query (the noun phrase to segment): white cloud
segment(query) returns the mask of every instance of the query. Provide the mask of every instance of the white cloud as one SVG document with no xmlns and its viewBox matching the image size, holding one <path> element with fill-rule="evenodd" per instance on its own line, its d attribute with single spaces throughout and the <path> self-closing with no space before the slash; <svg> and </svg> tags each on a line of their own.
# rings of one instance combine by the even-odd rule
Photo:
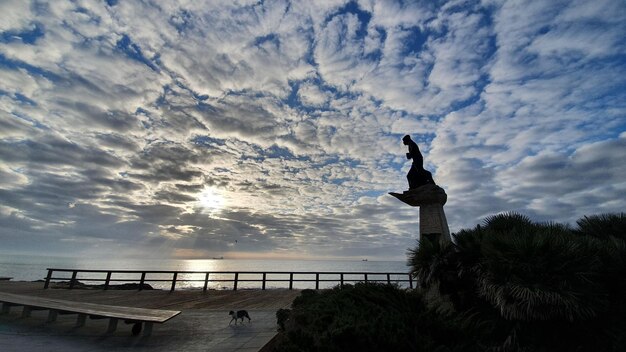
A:
<svg viewBox="0 0 626 352">
<path fill-rule="evenodd" d="M 610 1 L 600 4 L 585 2 L 449 2 L 441 6 L 426 2 L 360 1 L 358 14 L 346 1 L 310 2 L 119 2 L 113 7 L 101 2 L 56 1 L 47 5 L 3 1 L 0 12 L 17 14 L 0 25 L 0 119 L 0 155 L 3 159 L 0 220 L 8 246 L 16 250 L 34 246 L 43 235 L 57 240 L 54 251 L 77 245 L 88 251 L 87 237 L 113 251 L 136 246 L 180 253 L 194 249 L 217 255 L 232 249 L 232 239 L 241 239 L 240 252 L 283 252 L 286 248 L 313 255 L 402 257 L 417 235 L 417 209 L 405 207 L 385 193 L 405 189 L 408 164 L 400 137 L 410 133 L 420 144 L 427 166 L 449 194 L 446 210 L 453 230 L 474 225 L 482 217 L 504 210 L 528 211 L 534 218 L 570 221 L 583 214 L 621 210 L 625 205 L 614 195 L 624 191 L 623 144 L 625 105 L 623 52 L 624 6 Z M 223 195 L 226 208 L 204 213 L 197 205 L 198 194 L 208 186 Z M 31 41 L 8 36 L 41 28 L 44 34 Z"/>
<path fill-rule="evenodd" d="M 0 23 L 0 31 L 13 31 L 28 30 L 32 29 L 32 22 L 34 17 L 30 9 L 30 4 L 28 2 L 19 0 L 8 0 L 0 3 L 0 13 L 4 14 L 3 19 Z"/>
<path fill-rule="evenodd" d="M 326 104 L 329 100 L 331 96 L 330 94 L 322 91 L 317 85 L 311 84 L 303 84 L 298 90 L 298 95 L 300 99 L 304 104 L 312 106 L 322 106 Z"/>
</svg>

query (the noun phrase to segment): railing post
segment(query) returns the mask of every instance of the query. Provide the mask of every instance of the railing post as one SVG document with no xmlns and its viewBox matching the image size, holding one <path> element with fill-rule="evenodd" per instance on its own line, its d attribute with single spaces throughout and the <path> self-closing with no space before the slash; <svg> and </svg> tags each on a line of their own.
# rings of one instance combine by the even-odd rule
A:
<svg viewBox="0 0 626 352">
<path fill-rule="evenodd" d="M 49 286 L 50 281 L 52 276 L 53 270 L 54 269 L 48 269 L 48 272 L 45 280 L 44 289 L 47 289 Z"/>
<path fill-rule="evenodd" d="M 209 273 L 208 271 L 205 275 L 205 279 L 204 284 L 203 291 L 207 291 L 209 275 Z"/>
<path fill-rule="evenodd" d="M 364 283 L 367 284 L 368 282 L 368 274 L 366 273 L 364 273 Z"/>
<path fill-rule="evenodd" d="M 292 290 L 293 288 L 293 273 L 290 273 L 289 286 L 289 290 Z"/>
<path fill-rule="evenodd" d="M 388 285 L 392 285 L 391 284 L 390 274 L 387 274 L 387 281 Z"/>
<path fill-rule="evenodd" d="M 105 281 L 104 290 L 108 290 L 110 282 L 112 272 L 110 271 L 108 271 L 107 274 Z"/>
<path fill-rule="evenodd" d="M 319 273 L 316 273 L 316 290 L 319 290 Z"/>
<path fill-rule="evenodd" d="M 237 290 L 238 278 L 239 273 L 237 272 L 236 271 L 234 278 L 234 285 L 233 290 L 235 291 Z"/>
<path fill-rule="evenodd" d="M 144 272 L 142 272 L 139 286 L 139 291 L 142 291 L 145 279 L 146 273 Z"/>
<path fill-rule="evenodd" d="M 174 291 L 175 289 L 176 284 L 177 276 L 178 273 L 176 271 L 173 275 L 172 283 L 170 291 Z"/>
<path fill-rule="evenodd" d="M 413 283 L 412 276 L 409 272 L 408 276 L 409 278 L 409 283 L 410 289 L 413 289 Z"/>
<path fill-rule="evenodd" d="M 77 271 L 73 271 L 72 278 L 70 280 L 70 284 L 69 289 L 72 289 L 74 287 L 76 279 L 77 273 Z"/>
<path fill-rule="evenodd" d="M 344 275 L 342 272 L 340 275 L 340 287 L 343 288 L 344 282 Z"/>
<path fill-rule="evenodd" d="M 266 274 L 267 273 L 263 272 L 262 279 L 262 290 L 265 290 L 266 288 Z"/>
</svg>

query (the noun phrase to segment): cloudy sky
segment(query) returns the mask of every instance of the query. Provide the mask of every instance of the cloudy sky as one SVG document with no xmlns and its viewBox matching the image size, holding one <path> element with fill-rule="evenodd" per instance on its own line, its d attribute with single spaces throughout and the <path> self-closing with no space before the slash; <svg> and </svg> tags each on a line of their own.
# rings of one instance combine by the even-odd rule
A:
<svg viewBox="0 0 626 352">
<path fill-rule="evenodd" d="M 410 133 L 424 154 L 426 166 L 449 195 L 445 209 L 452 232 L 478 224 L 486 216 L 505 211 L 519 211 L 538 221 L 572 222 L 584 215 L 626 210 L 626 2 L 613 0 L 547 1 L 243 1 L 2 1 L 0 10 L 0 252 L 46 254 L 200 258 L 216 256 L 242 257 L 403 259 L 418 235 L 418 211 L 386 194 L 408 188 L 405 176 L 410 166 L 400 139 Z"/>
</svg>

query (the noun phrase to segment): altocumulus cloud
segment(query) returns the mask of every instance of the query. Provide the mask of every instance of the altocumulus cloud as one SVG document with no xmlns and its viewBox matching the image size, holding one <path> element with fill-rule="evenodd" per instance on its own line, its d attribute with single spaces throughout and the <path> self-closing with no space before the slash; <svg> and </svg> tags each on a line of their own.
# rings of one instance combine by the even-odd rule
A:
<svg viewBox="0 0 626 352">
<path fill-rule="evenodd" d="M 453 231 L 479 222 L 484 216 L 509 209 L 526 213 L 538 220 L 572 221 L 585 214 L 625 211 L 626 201 L 626 5 L 619 1 L 326 1 L 155 2 L 79 1 L 30 2 L 18 0 L 0 2 L 0 230 L 3 252 L 186 256 L 372 257 L 402 259 L 417 236 L 417 212 L 388 197 L 385 192 L 406 189 L 405 174 L 409 167 L 399 138 L 409 133 L 418 141 L 436 181 L 449 192 L 447 212 Z"/>
</svg>

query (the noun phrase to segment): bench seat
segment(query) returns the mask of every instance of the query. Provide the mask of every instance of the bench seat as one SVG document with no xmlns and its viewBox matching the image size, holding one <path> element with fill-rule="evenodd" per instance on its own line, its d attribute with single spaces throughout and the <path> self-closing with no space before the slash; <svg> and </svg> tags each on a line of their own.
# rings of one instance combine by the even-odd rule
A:
<svg viewBox="0 0 626 352">
<path fill-rule="evenodd" d="M 32 310 L 50 310 L 48 321 L 52 322 L 56 320 L 57 314 L 78 314 L 77 322 L 77 326 L 83 326 L 88 315 L 91 319 L 110 318 L 108 332 L 112 332 L 116 329 L 118 320 L 123 320 L 127 323 L 134 323 L 133 332 L 134 336 L 141 331 L 141 323 L 145 324 L 144 335 L 149 336 L 152 330 L 152 324 L 157 323 L 161 324 L 180 314 L 180 311 L 128 307 L 71 301 L 15 294 L 0 292 L 0 302 L 3 302 L 2 309 L 2 313 L 8 313 L 11 306 L 23 306 L 24 308 L 22 315 L 27 318 Z"/>
</svg>

